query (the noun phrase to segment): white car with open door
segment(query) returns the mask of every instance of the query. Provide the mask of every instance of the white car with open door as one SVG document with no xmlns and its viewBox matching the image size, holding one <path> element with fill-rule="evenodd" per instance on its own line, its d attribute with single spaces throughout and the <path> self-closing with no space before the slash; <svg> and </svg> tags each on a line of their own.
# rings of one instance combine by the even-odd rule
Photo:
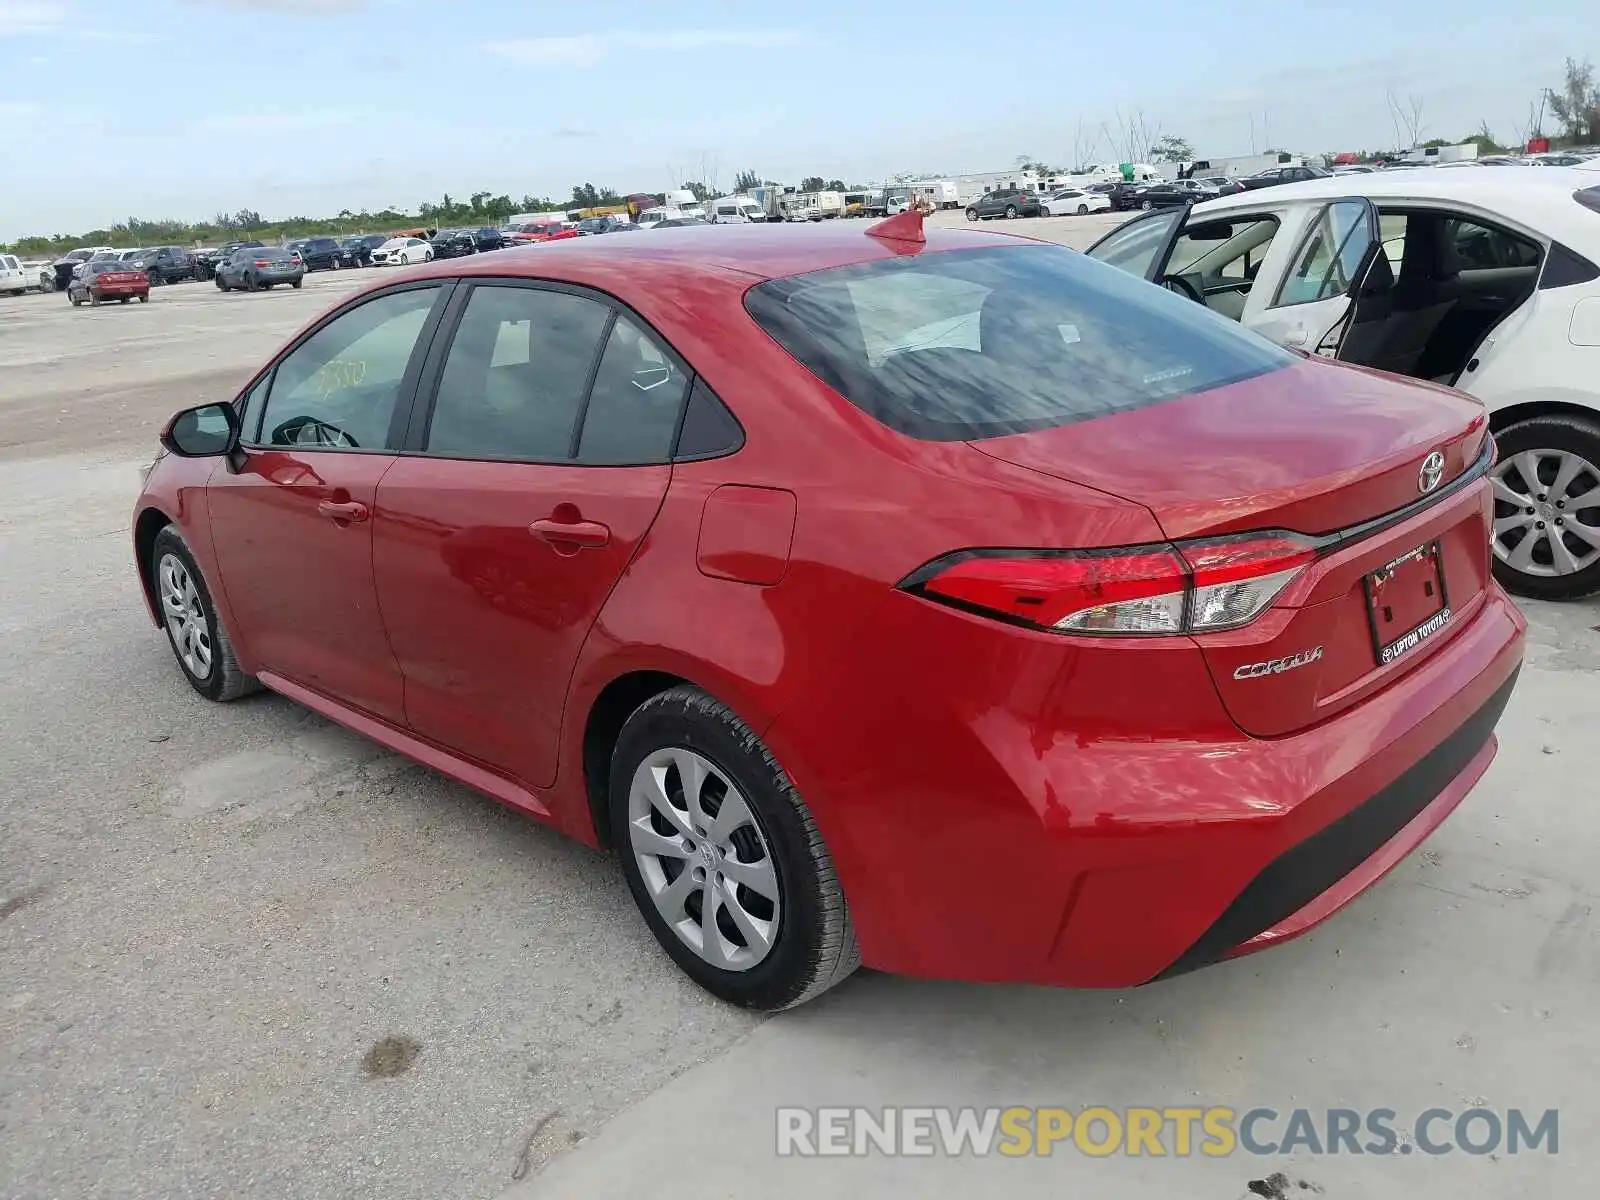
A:
<svg viewBox="0 0 1600 1200">
<path fill-rule="evenodd" d="M 1111 210 L 1110 197 L 1103 193 L 1086 191 L 1078 188 L 1066 188 L 1058 191 L 1040 204 L 1045 216 L 1085 215 L 1091 212 Z"/>
<path fill-rule="evenodd" d="M 1163 285 L 1290 348 L 1460 388 L 1484 401 L 1499 450 L 1491 540 L 1496 575 L 1508 590 L 1531 597 L 1566 600 L 1600 592 L 1600 188 L 1593 172 L 1551 167 L 1537 171 L 1394 171 L 1317 180 L 1224 197 L 1185 209 L 1151 212 L 1121 225 L 1086 253 Z"/>
</svg>

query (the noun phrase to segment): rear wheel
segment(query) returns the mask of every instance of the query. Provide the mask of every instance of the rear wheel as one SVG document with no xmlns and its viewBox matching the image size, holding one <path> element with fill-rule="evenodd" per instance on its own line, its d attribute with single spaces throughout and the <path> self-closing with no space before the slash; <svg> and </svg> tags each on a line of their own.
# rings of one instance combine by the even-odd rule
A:
<svg viewBox="0 0 1600 1200">
<path fill-rule="evenodd" d="M 140 294 L 137 297 L 140 303 L 148 303 L 149 299 L 148 291 Z"/>
<path fill-rule="evenodd" d="M 775 1010 L 803 1003 L 845 979 L 860 963 L 845 899 L 827 849 L 804 802 L 784 770 L 737 715 L 700 689 L 682 685 L 647 700 L 626 722 L 613 752 L 609 801 L 614 841 L 631 893 L 657 940 L 685 973 L 718 997 L 750 1009 Z"/>
<path fill-rule="evenodd" d="M 69 290 L 68 295 L 69 301 L 74 307 L 81 306 L 82 302 L 82 297 L 75 292 Z"/>
<path fill-rule="evenodd" d="M 227 292 L 228 288 L 224 278 L 219 274 L 214 277 L 215 285 L 219 291 Z"/>
<path fill-rule="evenodd" d="M 1004 214 L 1007 219 L 1014 219 L 1019 215 L 1018 210 L 1015 205 L 1008 205 L 1005 210 Z"/>
<path fill-rule="evenodd" d="M 1147 199 L 1142 201 L 1140 205 L 1141 209 L 1146 211 L 1150 210 L 1154 207 L 1152 202 Z"/>
<path fill-rule="evenodd" d="M 98 294 L 91 292 L 89 295 L 89 302 L 91 307 L 98 307 L 101 303 L 101 298 Z"/>
<path fill-rule="evenodd" d="M 291 282 L 291 287 L 296 290 L 301 289 L 303 280 L 296 280 Z"/>
<path fill-rule="evenodd" d="M 128 304 L 132 298 L 131 296 L 126 296 L 126 295 L 119 298 L 119 302 L 122 304 Z"/>
<path fill-rule="evenodd" d="M 1088 214 L 1089 210 L 1087 204 L 1081 204 L 1077 206 L 1077 215 L 1083 216 Z"/>
<path fill-rule="evenodd" d="M 1600 422 L 1579 416 L 1551 415 L 1515 423 L 1496 435 L 1499 458 L 1493 470 L 1494 515 L 1492 541 L 1494 574 L 1504 587 L 1515 594 L 1547 600 L 1572 600 L 1600 592 Z"/>
</svg>

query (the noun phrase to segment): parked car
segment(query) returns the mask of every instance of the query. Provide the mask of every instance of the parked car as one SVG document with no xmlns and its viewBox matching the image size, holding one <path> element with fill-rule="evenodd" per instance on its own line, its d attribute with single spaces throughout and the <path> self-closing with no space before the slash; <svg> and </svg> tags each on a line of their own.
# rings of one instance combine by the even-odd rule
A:
<svg viewBox="0 0 1600 1200">
<path fill-rule="evenodd" d="M 1243 189 L 1247 191 L 1316 179 L 1331 178 L 1333 173 L 1324 168 L 1309 166 L 1281 166 L 1270 168 L 1238 180 Z"/>
<path fill-rule="evenodd" d="M 165 246 L 144 250 L 134 260 L 146 274 L 152 286 L 158 286 L 196 278 L 196 269 L 193 256 L 181 247 Z"/>
<path fill-rule="evenodd" d="M 1436 829 L 1489 766 L 1523 654 L 1525 620 L 1491 577 L 1482 545 L 1492 449 L 1479 403 L 1461 393 L 1293 354 L 1065 247 L 970 231 L 926 228 L 924 254 L 839 221 L 798 240 L 707 228 L 694 238 L 574 240 L 559 253 L 470 258 L 344 299 L 261 365 L 239 396 L 172 417 L 132 515 L 132 548 L 150 620 L 169 638 L 177 671 L 203 699 L 227 701 L 263 685 L 593 845 L 613 847 L 641 916 L 667 955 L 707 991 L 749 1009 L 780 1009 L 809 1000 L 866 966 L 938 977 L 1123 988 L 1278 944 L 1340 910 Z"/>
<path fill-rule="evenodd" d="M 287 284 L 297 290 L 301 288 L 307 270 L 304 262 L 286 247 L 238 247 L 217 268 L 213 279 L 220 291 L 243 290 L 250 291 L 269 290 L 279 284 Z"/>
<path fill-rule="evenodd" d="M 0 295 L 24 295 L 33 284 L 20 259 L 15 255 L 0 253 Z"/>
<path fill-rule="evenodd" d="M 1571 153 L 1561 153 L 1557 152 L 1529 156 L 1524 161 L 1526 165 L 1541 167 L 1564 167 L 1575 166 L 1585 161 L 1588 156 Z"/>
<path fill-rule="evenodd" d="M 1507 588 L 1522 595 L 1559 601 L 1600 592 L 1600 187 L 1591 171 L 1548 167 L 1537 171 L 1393 171 L 1310 182 L 1210 201 L 1186 213 L 1155 213 L 1128 223 L 1094 245 L 1087 253 L 1165 286 L 1287 347 L 1461 389 L 1483 402 L 1498 449 L 1490 530 L 1495 575 Z"/>
<path fill-rule="evenodd" d="M 361 234 L 344 238 L 341 244 L 341 265 L 347 267 L 367 267 L 372 265 L 372 252 L 389 240 L 389 234 Z"/>
<path fill-rule="evenodd" d="M 392 237 L 372 251 L 371 258 L 373 265 L 410 265 L 434 260 L 435 253 L 429 242 L 417 237 Z"/>
<path fill-rule="evenodd" d="M 633 228 L 632 223 L 624 218 L 609 216 L 587 218 L 579 221 L 576 227 L 581 236 L 591 236 L 613 232 L 626 228 Z"/>
<path fill-rule="evenodd" d="M 505 248 L 508 244 L 499 228 L 484 226 L 471 231 L 476 243 L 478 252 L 482 253 L 491 252 Z"/>
<path fill-rule="evenodd" d="M 201 249 L 193 253 L 198 279 L 211 280 L 215 278 L 217 268 L 232 255 L 235 250 L 246 247 L 256 248 L 265 246 L 260 240 L 236 240 L 225 243 L 220 247 L 213 249 Z"/>
<path fill-rule="evenodd" d="M 1041 216 L 1043 212 L 1039 196 L 1033 192 L 1014 189 L 997 189 L 974 199 L 966 207 L 966 217 L 970 221 L 1000 217 L 1009 218 Z"/>
<path fill-rule="evenodd" d="M 343 257 L 340 245 L 334 238 L 325 236 L 315 236 L 310 238 L 297 239 L 286 244 L 285 248 L 297 253 L 307 271 L 340 269 Z"/>
<path fill-rule="evenodd" d="M 95 255 L 111 248 L 107 247 L 81 247 L 68 252 L 52 264 L 55 278 L 55 290 L 65 290 L 76 269 Z"/>
<path fill-rule="evenodd" d="M 150 285 L 148 276 L 133 264 L 114 259 L 96 259 L 84 264 L 82 272 L 71 279 L 67 288 L 68 298 L 75 308 L 86 301 L 93 307 L 113 299 L 125 304 L 136 298 L 142 303 L 148 302 Z"/>
<path fill-rule="evenodd" d="M 577 238 L 582 236 L 575 224 L 570 224 L 563 222 L 530 224 L 523 227 L 518 239 L 521 244 L 530 245 Z"/>
<path fill-rule="evenodd" d="M 1082 215 L 1096 211 L 1109 211 L 1111 207 L 1110 198 L 1103 193 L 1086 191 L 1082 189 L 1069 188 L 1060 190 L 1042 203 L 1042 215 L 1055 216 L 1071 214 Z"/>
<path fill-rule="evenodd" d="M 437 232 L 431 240 L 431 246 L 434 258 L 441 259 L 457 258 L 478 253 L 478 243 L 473 231 L 468 229 L 444 229 Z"/>
<path fill-rule="evenodd" d="M 1186 205 L 1217 197 L 1218 193 L 1214 188 L 1196 179 L 1184 179 L 1153 184 L 1143 187 L 1134 195 L 1138 209 L 1146 210 Z"/>
<path fill-rule="evenodd" d="M 24 259 L 21 264 L 29 283 L 29 287 L 42 293 L 55 290 L 55 280 L 56 276 L 52 261 L 48 259 Z"/>
<path fill-rule="evenodd" d="M 677 229 L 689 227 L 704 226 L 712 223 L 702 217 L 696 216 L 678 216 L 665 218 L 645 227 L 650 230 Z"/>
<path fill-rule="evenodd" d="M 1113 211 L 1130 211 L 1137 208 L 1137 198 L 1140 191 L 1147 185 L 1128 181 L 1115 181 L 1093 184 L 1083 190 L 1105 195 L 1110 202 Z"/>
<path fill-rule="evenodd" d="M 1212 188 L 1217 196 L 1233 195 L 1245 190 L 1244 185 L 1235 178 L 1224 176 L 1207 176 L 1205 177 L 1197 177 L 1199 182 Z"/>
</svg>

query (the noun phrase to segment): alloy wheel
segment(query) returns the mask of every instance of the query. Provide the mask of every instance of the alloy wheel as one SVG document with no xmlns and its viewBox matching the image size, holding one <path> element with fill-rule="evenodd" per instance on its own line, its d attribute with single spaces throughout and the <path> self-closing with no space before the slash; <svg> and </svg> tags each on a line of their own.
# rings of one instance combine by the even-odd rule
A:
<svg viewBox="0 0 1600 1200">
<path fill-rule="evenodd" d="M 1513 570 L 1530 576 L 1555 577 L 1574 574 L 1600 562 L 1600 468 L 1577 453 L 1553 450 L 1524 450 L 1497 463 L 1492 478 L 1495 505 L 1492 545 L 1495 556 Z"/>
<path fill-rule="evenodd" d="M 746 972 L 766 959 L 775 944 L 782 916 L 780 886 L 773 852 L 753 810 L 730 778 L 705 757 L 684 747 L 666 747 L 648 755 L 635 771 L 628 796 L 628 839 L 645 886 L 660 915 L 681 942 L 709 965 L 731 972 Z"/>
<path fill-rule="evenodd" d="M 197 588 L 185 564 L 176 555 L 169 553 L 162 556 L 158 565 L 159 590 L 162 612 L 176 651 L 186 670 L 197 680 L 206 680 L 212 672 L 213 658 L 210 630 Z"/>
</svg>

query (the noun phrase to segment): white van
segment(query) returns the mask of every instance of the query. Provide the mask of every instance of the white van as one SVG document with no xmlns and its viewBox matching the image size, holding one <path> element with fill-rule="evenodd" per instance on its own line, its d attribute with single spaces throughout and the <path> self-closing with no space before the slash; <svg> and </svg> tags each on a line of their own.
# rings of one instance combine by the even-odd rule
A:
<svg viewBox="0 0 1600 1200">
<path fill-rule="evenodd" d="M 762 222 L 766 220 L 766 214 L 761 205 L 750 197 L 741 195 L 717 198 L 713 203 L 711 218 L 715 223 L 747 223 Z"/>
<path fill-rule="evenodd" d="M 0 294 L 10 294 L 17 295 L 25 293 L 31 285 L 18 257 L 10 254 L 0 254 Z"/>
</svg>

